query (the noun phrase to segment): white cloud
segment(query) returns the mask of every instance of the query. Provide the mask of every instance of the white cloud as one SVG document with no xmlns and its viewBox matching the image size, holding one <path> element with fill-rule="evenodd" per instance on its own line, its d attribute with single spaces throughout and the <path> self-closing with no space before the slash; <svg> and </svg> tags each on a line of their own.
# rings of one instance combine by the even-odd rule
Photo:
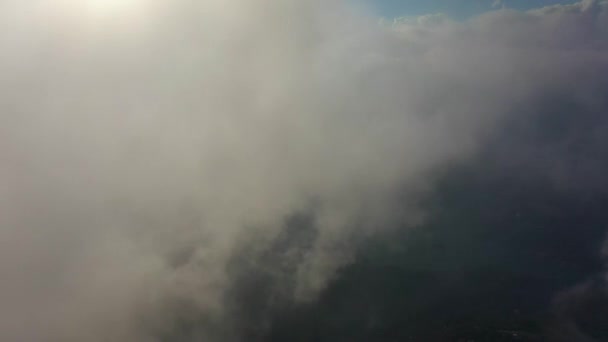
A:
<svg viewBox="0 0 608 342">
<path fill-rule="evenodd" d="M 397 23 L 393 28 L 380 27 L 337 1 L 307 1 L 243 0 L 159 3 L 164 7 L 148 19 L 117 26 L 110 20 L 83 21 L 77 10 L 9 0 L 0 3 L 1 136 L 0 159 L 5 166 L 0 171 L 0 272 L 5 280 L 0 285 L 0 341 L 156 341 L 157 334 L 173 330 L 175 321 L 204 315 L 212 320 L 224 317 L 222 296 L 231 281 L 225 267 L 242 246 L 274 239 L 286 217 L 316 201 L 319 236 L 300 267 L 298 294 L 313 295 L 351 255 L 347 238 L 368 233 L 391 222 L 418 218 L 416 210 L 405 210 L 393 200 L 397 196 L 415 199 L 432 181 L 426 175 L 451 161 L 469 157 L 514 106 L 542 94 L 547 88 L 564 90 L 573 95 L 596 95 L 595 80 L 580 75 L 601 75 L 606 68 L 606 8 L 600 5 L 597 16 L 580 20 L 575 10 L 573 20 L 554 14 L 568 9 L 523 13 L 502 10 L 461 24 L 438 17 Z M 186 249 L 191 254 L 176 265 L 171 258 Z M 555 27 L 570 35 L 555 37 Z M 178 311 L 180 303 L 186 303 L 190 310 Z"/>
<path fill-rule="evenodd" d="M 506 5 L 504 0 L 495 0 L 492 4 L 492 6 L 493 8 L 502 7 L 504 8 Z"/>
</svg>

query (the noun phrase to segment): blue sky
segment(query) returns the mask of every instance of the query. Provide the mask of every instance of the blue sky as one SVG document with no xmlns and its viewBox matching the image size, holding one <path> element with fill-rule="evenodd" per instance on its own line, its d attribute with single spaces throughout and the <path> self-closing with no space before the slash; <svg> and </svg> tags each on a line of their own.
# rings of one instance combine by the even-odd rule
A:
<svg viewBox="0 0 608 342">
<path fill-rule="evenodd" d="M 387 17 L 412 16 L 439 12 L 448 14 L 455 18 L 464 18 L 491 10 L 494 0 L 465 0 L 461 1 L 451 0 L 358 0 L 375 10 L 380 16 Z M 536 8 L 559 3 L 572 3 L 577 2 L 570 0 L 505 0 L 506 6 L 511 8 L 524 9 Z"/>
</svg>

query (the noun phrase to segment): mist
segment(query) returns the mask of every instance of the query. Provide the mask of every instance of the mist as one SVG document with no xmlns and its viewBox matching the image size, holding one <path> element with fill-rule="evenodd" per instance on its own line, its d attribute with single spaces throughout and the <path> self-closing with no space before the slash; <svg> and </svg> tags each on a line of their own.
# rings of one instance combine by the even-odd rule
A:
<svg viewBox="0 0 608 342">
<path fill-rule="evenodd" d="M 244 321 L 236 293 L 249 286 L 247 272 L 265 272 L 275 306 L 314 301 L 338 275 L 340 269 L 356 261 L 356 247 L 374 235 L 390 231 L 415 229 L 429 219 L 424 204 L 443 171 L 478 156 L 490 142 L 504 136 L 504 163 L 526 164 L 524 176 L 542 172 L 556 187 L 581 191 L 606 188 L 600 151 L 605 151 L 608 72 L 608 4 L 594 0 L 524 12 L 501 9 L 459 23 L 441 15 L 379 23 L 367 10 L 342 1 L 210 0 L 197 2 L 140 0 L 101 9 L 94 1 L 5 1 L 0 1 L 0 142 L 0 303 L 0 340 L 15 341 L 243 341 Z M 516 121 L 527 127 L 540 107 L 569 101 L 590 112 L 593 130 L 573 131 L 591 137 L 585 146 L 590 156 L 571 161 L 578 153 L 549 144 L 526 144 L 502 134 Z"/>
</svg>

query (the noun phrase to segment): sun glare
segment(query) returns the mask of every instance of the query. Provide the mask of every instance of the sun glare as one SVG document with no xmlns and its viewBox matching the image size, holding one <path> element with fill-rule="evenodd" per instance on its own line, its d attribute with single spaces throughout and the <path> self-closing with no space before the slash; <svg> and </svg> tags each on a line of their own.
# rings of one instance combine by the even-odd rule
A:
<svg viewBox="0 0 608 342">
<path fill-rule="evenodd" d="M 138 11 L 143 10 L 145 0 L 83 0 L 85 7 L 86 5 L 86 9 L 91 15 L 100 16 L 122 16 L 126 14 L 131 14 Z"/>
</svg>

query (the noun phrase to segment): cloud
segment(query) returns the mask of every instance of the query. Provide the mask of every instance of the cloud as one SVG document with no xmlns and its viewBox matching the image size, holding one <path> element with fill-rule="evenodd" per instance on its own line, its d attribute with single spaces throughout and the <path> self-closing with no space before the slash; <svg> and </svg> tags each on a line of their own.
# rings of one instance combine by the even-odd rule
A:
<svg viewBox="0 0 608 342">
<path fill-rule="evenodd" d="M 504 8 L 506 6 L 505 1 L 501 0 L 496 0 L 492 3 L 492 7 L 495 8 L 502 7 Z"/>
<path fill-rule="evenodd" d="M 238 327 L 228 328 L 236 320 L 226 308 L 226 292 L 236 285 L 229 266 L 248 250 L 253 261 L 267 250 L 277 250 L 277 259 L 298 249 L 289 273 L 288 298 L 313 298 L 349 259 L 355 242 L 383 227 L 415 225 L 422 217 L 415 204 L 432 185 L 433 174 L 455 161 L 469 158 L 520 108 L 548 94 L 562 94 L 592 108 L 596 104 L 607 67 L 605 3 L 579 5 L 581 12 L 567 7 L 527 13 L 500 10 L 462 23 L 445 20 L 406 21 L 387 28 L 338 1 L 259 1 L 149 2 L 151 7 L 114 16 L 98 16 L 82 11 L 70 1 L 20 3 L 8 0 L 1 2 L 0 63 L 2 96 L 0 169 L 0 270 L 6 280 L 0 284 L 0 339 L 28 341 L 154 341 L 183 332 L 185 322 L 195 322 L 201 328 L 190 333 L 190 340 L 238 340 Z M 276 247 L 290 217 L 308 209 L 315 231 L 304 244 L 285 242 L 287 250 Z"/>
<path fill-rule="evenodd" d="M 608 2 L 604 1 L 594 0 L 586 0 L 584 1 L 578 2 L 571 4 L 560 4 L 552 5 L 544 7 L 538 9 L 530 10 L 529 13 L 545 14 L 549 14 L 551 13 L 555 14 L 578 13 L 582 12 L 603 11 Z"/>
</svg>

